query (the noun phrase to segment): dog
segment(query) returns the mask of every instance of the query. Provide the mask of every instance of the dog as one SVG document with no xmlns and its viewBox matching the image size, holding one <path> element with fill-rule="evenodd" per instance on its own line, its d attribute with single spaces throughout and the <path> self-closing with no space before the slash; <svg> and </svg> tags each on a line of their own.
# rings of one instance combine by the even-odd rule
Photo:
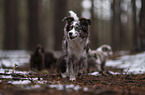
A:
<svg viewBox="0 0 145 95">
<path fill-rule="evenodd" d="M 52 73 L 53 71 L 53 70 L 55 67 L 57 59 L 54 55 L 54 53 L 50 51 L 48 52 L 46 52 L 44 48 L 40 45 L 37 45 L 36 49 L 34 51 L 31 55 L 30 60 L 30 65 L 32 70 L 36 70 L 41 71 L 43 69 L 47 69 L 51 71 Z"/>
<path fill-rule="evenodd" d="M 65 55 L 65 57 L 62 62 L 65 62 L 66 64 L 66 77 L 69 77 L 70 80 L 76 80 L 76 78 L 78 75 L 83 73 L 83 67 L 85 66 L 86 70 L 87 68 L 87 58 L 89 47 L 89 27 L 91 24 L 91 20 L 89 19 L 83 18 L 79 18 L 76 13 L 72 12 L 74 11 L 69 11 L 70 15 L 69 17 L 66 17 L 62 20 L 67 22 L 64 28 L 64 34 L 62 46 L 63 51 L 63 55 Z"/>
<path fill-rule="evenodd" d="M 41 71 L 43 68 L 44 70 L 45 64 L 45 60 L 44 49 L 41 45 L 37 45 L 36 49 L 34 51 L 31 55 L 30 60 L 30 66 L 32 70 L 36 70 Z"/>
<path fill-rule="evenodd" d="M 52 72 L 50 73 L 55 72 L 55 68 L 57 60 L 58 59 L 54 56 L 54 52 L 50 51 L 48 51 L 44 53 L 45 57 L 45 68 L 49 70 L 49 72 Z"/>
<path fill-rule="evenodd" d="M 89 49 L 88 58 L 88 63 L 90 68 L 90 64 L 94 63 L 92 64 L 95 65 L 95 66 L 100 73 L 107 72 L 105 66 L 106 60 L 107 62 L 108 57 L 112 56 L 113 54 L 111 46 L 107 45 L 103 45 L 101 46 L 95 50 L 93 50 Z"/>
</svg>

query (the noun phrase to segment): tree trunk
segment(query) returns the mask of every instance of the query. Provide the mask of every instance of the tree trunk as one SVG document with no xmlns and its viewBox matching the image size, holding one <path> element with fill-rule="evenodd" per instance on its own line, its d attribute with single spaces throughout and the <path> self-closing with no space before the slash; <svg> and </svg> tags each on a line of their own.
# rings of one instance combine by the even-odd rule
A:
<svg viewBox="0 0 145 95">
<path fill-rule="evenodd" d="M 55 40 L 54 49 L 57 50 L 61 50 L 62 46 L 62 42 L 64 30 L 65 22 L 62 22 L 62 19 L 67 16 L 66 13 L 68 13 L 67 10 L 67 0 L 55 0 L 54 3 L 54 18 L 53 22 L 54 20 L 53 31 L 55 36 Z"/>
<path fill-rule="evenodd" d="M 136 7 L 136 0 L 132 0 L 132 4 L 133 14 L 133 29 L 134 27 L 133 34 L 133 50 L 136 50 L 134 51 L 138 50 L 138 45 L 139 47 L 138 43 L 139 39 L 138 38 L 138 25 L 137 20 Z"/>
<path fill-rule="evenodd" d="M 144 51 L 145 49 L 145 0 L 140 1 L 142 2 L 142 6 L 140 12 L 140 26 L 139 24 L 140 28 L 139 39 L 139 50 Z"/>
<path fill-rule="evenodd" d="M 28 47 L 27 45 L 28 49 L 29 50 L 33 50 L 36 46 L 37 44 L 41 44 L 40 41 L 41 26 L 41 13 L 42 9 L 41 11 L 42 5 L 42 0 L 28 0 Z"/>
<path fill-rule="evenodd" d="M 4 6 L 5 4 L 4 10 L 5 8 L 4 17 L 5 24 L 4 28 L 5 26 L 4 30 L 5 28 L 4 37 L 4 46 L 3 48 L 8 50 L 9 49 L 11 50 L 18 49 L 18 15 L 17 0 L 4 0 Z"/>
<path fill-rule="evenodd" d="M 91 21 L 92 25 L 91 23 L 90 36 L 90 45 L 91 49 L 96 49 L 98 46 L 98 42 L 97 35 L 96 34 L 98 33 L 94 33 L 97 31 L 93 31 L 96 29 L 93 27 L 97 26 L 95 23 L 96 19 L 95 21 L 94 12 L 94 0 L 91 0 L 92 4 L 91 11 L 91 19 L 92 23 Z"/>
<path fill-rule="evenodd" d="M 119 50 L 121 46 L 121 38 L 122 34 L 120 33 L 122 32 L 121 25 L 122 27 L 121 22 L 121 17 L 120 19 L 121 11 L 120 5 L 121 1 L 119 0 L 113 0 L 112 8 L 113 12 L 112 21 L 112 48 L 115 50 Z"/>
</svg>

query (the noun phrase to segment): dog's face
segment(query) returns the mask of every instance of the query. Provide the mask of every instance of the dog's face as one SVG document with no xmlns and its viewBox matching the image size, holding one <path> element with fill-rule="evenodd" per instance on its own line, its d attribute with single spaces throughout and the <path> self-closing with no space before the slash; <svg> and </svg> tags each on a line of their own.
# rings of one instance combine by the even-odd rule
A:
<svg viewBox="0 0 145 95">
<path fill-rule="evenodd" d="M 103 45 L 97 49 L 97 51 L 101 51 L 102 52 L 107 56 L 112 56 L 113 54 L 111 46 L 107 45 Z"/>
<path fill-rule="evenodd" d="M 44 49 L 41 45 L 37 45 L 37 46 L 34 52 L 36 53 L 34 54 L 37 54 L 44 53 Z"/>
<path fill-rule="evenodd" d="M 68 38 L 68 39 L 73 40 L 79 37 L 83 38 L 81 39 L 88 37 L 88 26 L 92 24 L 91 23 L 90 19 L 81 18 L 77 21 L 75 21 L 73 17 L 65 17 L 63 21 L 66 21 L 66 27 L 65 28 L 66 34 Z"/>
<path fill-rule="evenodd" d="M 88 61 L 97 63 L 101 63 L 101 61 L 99 57 L 99 56 L 95 50 L 93 50 L 89 49 L 88 57 Z"/>
</svg>

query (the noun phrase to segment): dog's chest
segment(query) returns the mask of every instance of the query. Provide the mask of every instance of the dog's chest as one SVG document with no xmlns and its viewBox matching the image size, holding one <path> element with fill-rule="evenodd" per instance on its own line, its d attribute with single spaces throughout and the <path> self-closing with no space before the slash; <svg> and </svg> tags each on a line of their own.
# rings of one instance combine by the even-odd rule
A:
<svg viewBox="0 0 145 95">
<path fill-rule="evenodd" d="M 79 38 L 78 39 L 71 41 L 69 41 L 69 47 L 68 48 L 69 54 L 72 54 L 79 58 L 81 56 L 85 55 L 86 51 L 85 49 L 86 41 Z"/>
</svg>

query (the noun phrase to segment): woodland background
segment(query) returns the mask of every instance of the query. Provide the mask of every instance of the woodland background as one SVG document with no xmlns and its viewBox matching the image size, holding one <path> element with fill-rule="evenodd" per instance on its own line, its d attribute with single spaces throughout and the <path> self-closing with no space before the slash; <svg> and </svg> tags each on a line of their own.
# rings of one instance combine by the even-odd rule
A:
<svg viewBox="0 0 145 95">
<path fill-rule="evenodd" d="M 123 50 L 132 50 L 145 51 L 145 0 L 0 0 L 0 49 L 5 50 L 33 50 L 37 44 L 41 44 L 48 50 L 61 50 L 61 46 L 63 35 L 63 30 L 65 23 L 61 21 L 64 17 L 69 15 L 67 11 L 72 10 L 77 13 L 79 17 L 83 17 L 90 18 L 92 21 L 90 32 L 91 48 L 94 49 L 103 44 L 107 44 L 111 45 L 114 51 Z"/>
</svg>

